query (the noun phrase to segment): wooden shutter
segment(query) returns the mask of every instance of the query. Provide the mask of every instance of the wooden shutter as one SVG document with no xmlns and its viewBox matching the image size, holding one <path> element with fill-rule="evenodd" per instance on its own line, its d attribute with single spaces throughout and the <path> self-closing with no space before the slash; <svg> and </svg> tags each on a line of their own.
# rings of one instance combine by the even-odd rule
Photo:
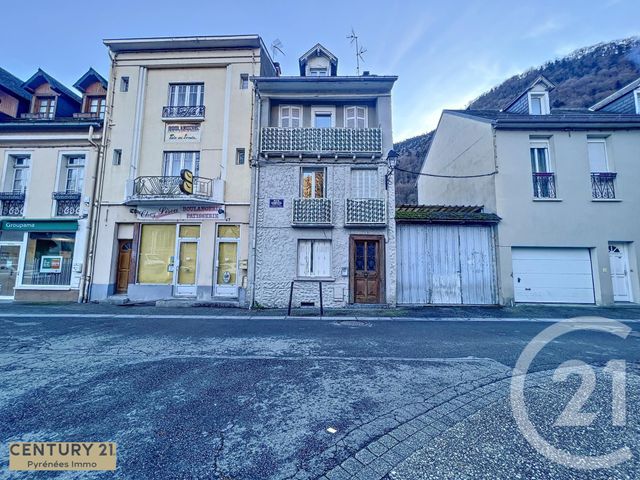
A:
<svg viewBox="0 0 640 480">
<path fill-rule="evenodd" d="M 378 198 L 378 187 L 377 183 L 378 177 L 378 173 L 376 169 L 352 169 L 351 176 L 352 198 L 356 199 L 373 198 Z"/>
<path fill-rule="evenodd" d="M 312 242 L 309 240 L 299 240 L 298 245 L 298 276 L 302 277 L 311 276 L 311 250 Z"/>
<path fill-rule="evenodd" d="M 313 276 L 323 277 L 327 277 L 331 276 L 330 265 L 331 267 L 331 242 L 327 240 L 315 240 L 313 243 L 314 250 L 313 267 Z"/>
</svg>

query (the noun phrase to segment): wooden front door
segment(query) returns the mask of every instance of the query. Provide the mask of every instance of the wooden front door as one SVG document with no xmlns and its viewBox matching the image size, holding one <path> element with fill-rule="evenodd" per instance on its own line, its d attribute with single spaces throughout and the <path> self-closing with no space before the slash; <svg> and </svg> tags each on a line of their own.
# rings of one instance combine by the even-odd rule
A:
<svg viewBox="0 0 640 480">
<path fill-rule="evenodd" d="M 354 303 L 361 303 L 370 304 L 381 303 L 383 295 L 384 275 L 384 237 L 374 236 L 352 236 L 350 244 L 351 297 Z"/>
<path fill-rule="evenodd" d="M 118 253 L 116 287 L 116 293 L 121 294 L 127 293 L 129 280 L 131 258 L 132 242 L 131 240 L 119 240 Z"/>
</svg>

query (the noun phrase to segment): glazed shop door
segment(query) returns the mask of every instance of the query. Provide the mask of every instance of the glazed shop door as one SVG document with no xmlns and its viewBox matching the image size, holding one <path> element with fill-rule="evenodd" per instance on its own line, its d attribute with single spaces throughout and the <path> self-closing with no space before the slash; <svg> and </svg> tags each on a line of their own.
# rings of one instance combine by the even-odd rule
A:
<svg viewBox="0 0 640 480">
<path fill-rule="evenodd" d="M 214 295 L 218 297 L 238 297 L 238 255 L 240 236 L 240 225 L 218 225 L 217 230 L 216 244 L 215 279 Z"/>
<path fill-rule="evenodd" d="M 18 269 L 21 245 L 0 245 L 0 299 L 14 299 L 14 289 L 18 274 Z"/>
<path fill-rule="evenodd" d="M 198 247 L 200 232 L 200 227 L 196 225 L 180 225 L 178 233 L 179 235 L 176 251 L 176 264 L 174 267 L 174 294 L 177 296 L 196 296 L 197 292 L 196 277 L 197 279 L 197 263 Z"/>
</svg>

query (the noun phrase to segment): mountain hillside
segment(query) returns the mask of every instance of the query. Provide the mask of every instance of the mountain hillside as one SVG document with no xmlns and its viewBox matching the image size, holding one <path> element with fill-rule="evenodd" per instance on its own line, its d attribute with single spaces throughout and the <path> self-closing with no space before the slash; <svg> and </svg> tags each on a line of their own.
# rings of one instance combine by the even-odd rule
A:
<svg viewBox="0 0 640 480">
<path fill-rule="evenodd" d="M 634 37 L 605 43 L 579 49 L 565 57 L 554 60 L 510 78 L 471 102 L 467 108 L 472 109 L 500 109 L 522 92 L 533 82 L 538 75 L 543 74 L 556 84 L 556 89 L 550 94 L 551 108 L 589 107 L 640 76 L 640 38 Z M 400 154 L 397 167 L 414 172 L 419 172 L 434 132 L 429 132 L 397 143 L 393 147 Z M 417 204 L 417 175 L 399 171 L 396 176 L 396 200 L 398 204 L 406 203 Z"/>
</svg>

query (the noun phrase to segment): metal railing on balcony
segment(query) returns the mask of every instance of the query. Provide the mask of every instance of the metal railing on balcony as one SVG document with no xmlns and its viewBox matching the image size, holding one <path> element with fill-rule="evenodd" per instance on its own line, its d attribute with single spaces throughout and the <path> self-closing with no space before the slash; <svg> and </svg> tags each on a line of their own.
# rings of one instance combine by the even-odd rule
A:
<svg viewBox="0 0 640 480">
<path fill-rule="evenodd" d="M 382 138 L 381 129 L 377 128 L 354 129 L 348 128 L 295 128 L 263 127 L 261 133 L 261 152 L 266 153 L 284 153 L 288 152 L 303 153 L 332 153 L 353 154 L 357 153 L 378 154 L 382 153 Z"/>
<path fill-rule="evenodd" d="M 133 196 L 137 198 L 186 198 L 190 197 L 201 198 L 210 198 L 212 195 L 212 188 L 213 180 L 208 178 L 200 177 L 193 177 L 193 195 L 185 195 L 180 189 L 181 176 L 141 176 L 134 179 L 133 192 Z"/>
<path fill-rule="evenodd" d="M 293 200 L 293 207 L 292 224 L 297 225 L 332 225 L 332 203 L 330 199 L 322 198 L 297 198 Z"/>
<path fill-rule="evenodd" d="M 80 216 L 81 192 L 65 192 L 53 192 L 52 197 L 56 202 L 56 216 Z"/>
<path fill-rule="evenodd" d="M 9 192 L 0 192 L 0 200 L 2 204 L 2 216 L 15 216 L 19 217 L 24 215 L 25 196 L 25 192 L 17 192 L 11 191 Z"/>
<path fill-rule="evenodd" d="M 615 179 L 617 174 L 613 172 L 592 172 L 591 175 L 592 199 L 615 199 Z"/>
<path fill-rule="evenodd" d="M 550 172 L 544 172 L 542 173 L 533 173 L 532 177 L 533 179 L 533 189 L 535 198 L 556 198 L 555 174 Z"/>
<path fill-rule="evenodd" d="M 75 112 L 77 113 L 73 113 L 73 118 L 82 119 L 103 119 L 104 117 L 104 112 Z"/>
<path fill-rule="evenodd" d="M 345 210 L 346 211 L 345 220 L 345 225 L 386 225 L 386 203 L 384 199 L 347 199 Z"/>
<path fill-rule="evenodd" d="M 34 113 L 23 113 L 21 114 L 21 118 L 26 119 L 45 120 L 49 119 L 53 119 L 56 117 L 55 116 L 54 112 L 42 113 L 44 112 L 36 112 Z"/>
<path fill-rule="evenodd" d="M 196 106 L 164 106 L 162 110 L 162 118 L 176 118 L 195 119 L 204 118 L 205 114 L 205 105 L 198 105 Z"/>
</svg>

